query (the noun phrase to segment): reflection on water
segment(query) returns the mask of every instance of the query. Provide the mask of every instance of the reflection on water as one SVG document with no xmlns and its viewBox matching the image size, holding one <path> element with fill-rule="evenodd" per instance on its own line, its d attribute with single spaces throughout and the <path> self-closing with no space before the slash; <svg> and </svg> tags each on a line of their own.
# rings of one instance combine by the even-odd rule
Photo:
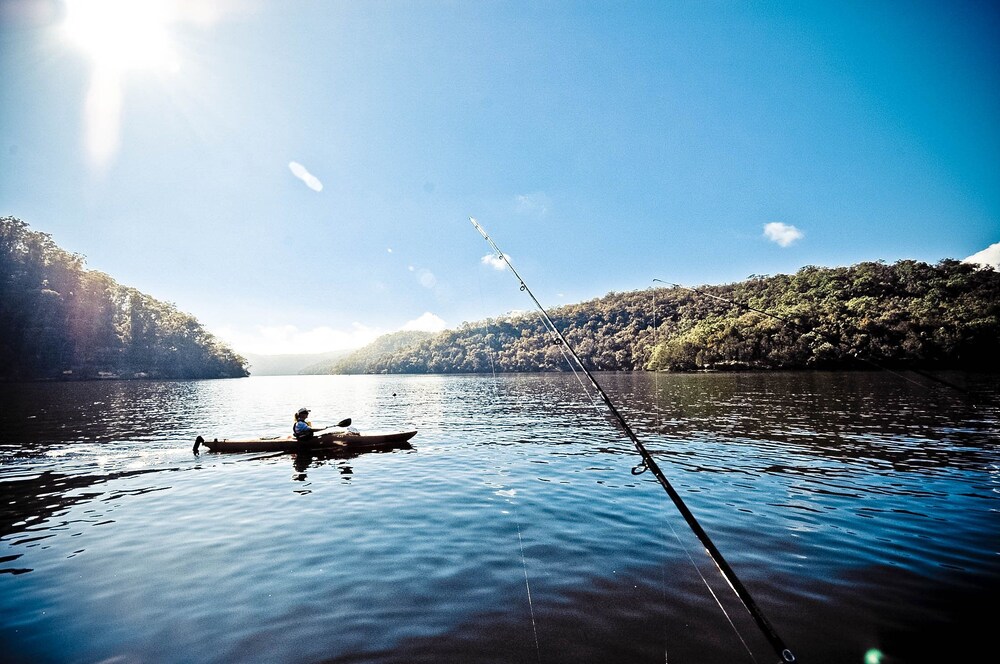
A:
<svg viewBox="0 0 1000 664">
<path fill-rule="evenodd" d="M 298 377 L 216 381 L 0 385 L 0 647 L 12 662 L 123 661 L 441 662 L 577 661 L 770 662 L 774 657 L 653 477 L 630 473 L 639 457 L 570 374 L 524 376 Z M 599 379 L 776 628 L 803 662 L 858 662 L 873 647 L 899 662 L 929 662 L 971 654 L 989 643 L 991 613 L 977 608 L 1000 591 L 998 377 L 952 374 L 969 393 L 873 373 L 673 375 L 599 374 Z M 418 428 L 411 447 L 360 454 L 191 454 L 194 436 L 236 437 L 286 434 L 294 411 L 305 404 L 319 427 L 350 416 L 359 430 Z"/>
<path fill-rule="evenodd" d="M 335 465 L 347 481 L 354 472 L 349 461 L 362 455 L 377 454 L 414 449 L 411 443 L 403 442 L 362 449 L 346 449 L 308 450 L 291 455 L 293 465 L 295 472 L 293 479 L 297 481 L 304 481 L 307 477 L 307 470 L 311 467 L 321 467 L 330 464 Z"/>
</svg>

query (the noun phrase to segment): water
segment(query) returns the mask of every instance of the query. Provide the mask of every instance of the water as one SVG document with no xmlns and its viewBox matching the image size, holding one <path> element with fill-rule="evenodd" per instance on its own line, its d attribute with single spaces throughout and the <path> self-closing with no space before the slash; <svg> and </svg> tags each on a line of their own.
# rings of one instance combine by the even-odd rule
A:
<svg viewBox="0 0 1000 664">
<path fill-rule="evenodd" d="M 655 662 L 686 663 L 775 662 L 776 657 L 651 473 L 631 474 L 640 458 L 569 374 L 519 376 L 262 377 L 228 381 L 110 382 L 0 385 L 0 659 L 6 662 Z M 600 380 L 782 638 L 803 663 L 937 662 L 966 657 L 992 645 L 993 603 L 1000 588 L 999 377 L 953 375 L 970 393 L 881 373 L 674 375 L 598 374 Z M 418 428 L 412 449 L 344 457 L 192 453 L 193 438 L 285 434 L 298 407 L 308 406 L 317 426 L 350 416 L 359 430 Z"/>
</svg>

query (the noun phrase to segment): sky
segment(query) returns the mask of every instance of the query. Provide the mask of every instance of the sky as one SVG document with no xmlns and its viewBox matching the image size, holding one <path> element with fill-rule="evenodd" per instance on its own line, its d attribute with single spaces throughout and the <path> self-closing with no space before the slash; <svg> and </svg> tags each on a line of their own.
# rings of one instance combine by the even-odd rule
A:
<svg viewBox="0 0 1000 664">
<path fill-rule="evenodd" d="M 692 286 L 869 261 L 967 259 L 1000 265 L 1000 5 L 991 2 L 783 1 L 532 2 L 183 0 L 0 0 L 0 215 L 18 217 L 116 280 L 178 306 L 241 353 L 313 353 L 357 347 L 399 329 L 444 329 L 533 306 L 512 275 L 502 268 L 468 218 L 477 218 L 546 308 L 654 286 L 653 279 Z"/>
</svg>

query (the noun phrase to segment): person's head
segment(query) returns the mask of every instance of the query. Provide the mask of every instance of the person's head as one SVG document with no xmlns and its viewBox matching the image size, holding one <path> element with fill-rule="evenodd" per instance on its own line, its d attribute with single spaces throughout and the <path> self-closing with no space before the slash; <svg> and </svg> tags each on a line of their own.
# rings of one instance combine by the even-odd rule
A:
<svg viewBox="0 0 1000 664">
<path fill-rule="evenodd" d="M 298 410 L 296 414 L 296 419 L 304 420 L 308 416 L 310 411 L 308 409 L 303 407 Z"/>
</svg>

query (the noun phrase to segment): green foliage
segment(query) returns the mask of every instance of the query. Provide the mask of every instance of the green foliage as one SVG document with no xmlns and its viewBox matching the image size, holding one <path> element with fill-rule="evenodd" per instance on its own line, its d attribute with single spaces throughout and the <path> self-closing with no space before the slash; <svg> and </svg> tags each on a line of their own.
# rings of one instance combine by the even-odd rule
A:
<svg viewBox="0 0 1000 664">
<path fill-rule="evenodd" d="M 25 222 L 13 217 L 0 218 L 0 380 L 68 379 L 107 377 L 206 378 L 246 376 L 245 360 L 211 335 L 193 317 L 177 310 L 173 304 L 162 302 L 129 287 L 122 286 L 104 273 L 85 270 L 83 257 L 61 250 L 48 234 L 32 231 Z"/>
<path fill-rule="evenodd" d="M 885 367 L 999 369 L 997 347 L 1000 336 L 1000 272 L 946 259 L 935 265 L 913 261 L 869 262 L 843 268 L 804 267 L 794 275 L 754 276 L 735 284 L 699 287 L 696 292 L 678 287 L 621 293 L 549 311 L 549 315 L 589 369 L 694 371 L 703 370 L 782 369 Z M 561 349 L 546 332 L 538 316 L 522 315 L 488 319 L 397 347 L 370 347 L 356 354 L 356 360 L 333 368 L 337 373 L 441 373 L 559 371 L 570 369 Z"/>
</svg>

